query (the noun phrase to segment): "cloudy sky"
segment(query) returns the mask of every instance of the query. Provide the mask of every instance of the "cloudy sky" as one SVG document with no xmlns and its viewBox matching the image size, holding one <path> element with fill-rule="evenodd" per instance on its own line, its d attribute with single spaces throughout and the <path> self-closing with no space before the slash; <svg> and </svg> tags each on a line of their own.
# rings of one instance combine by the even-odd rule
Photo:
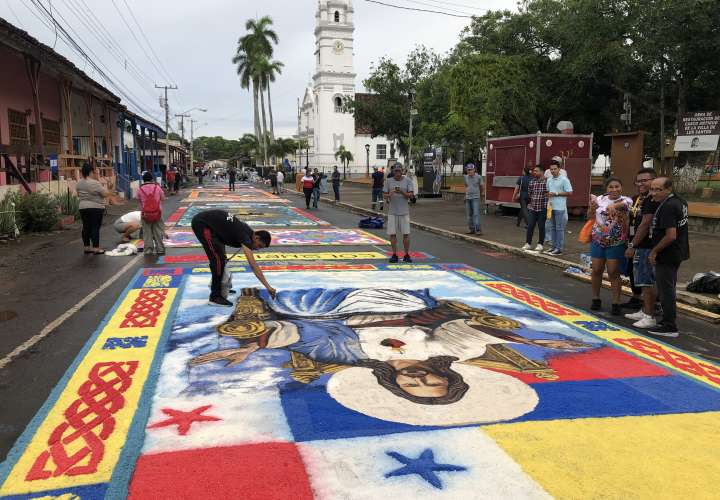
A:
<svg viewBox="0 0 720 500">
<path fill-rule="evenodd" d="M 314 69 L 314 17 L 317 4 L 315 0 L 0 0 L 0 16 L 66 56 L 92 77 L 121 95 L 119 91 L 103 81 L 100 75 L 56 33 L 41 6 L 48 10 L 124 92 L 137 104 L 128 106 L 160 122 L 164 118 L 158 102 L 159 93 L 154 84 L 176 83 L 180 89 L 169 93 L 171 114 L 180 113 L 194 107 L 208 108 L 207 112 L 191 112 L 198 121 L 196 135 L 221 135 L 228 138 L 236 138 L 252 130 L 252 102 L 249 93 L 241 89 L 231 60 L 246 19 L 268 15 L 273 19 L 280 41 L 275 50 L 275 57 L 286 66 L 272 89 L 276 135 L 287 136 L 296 131 L 296 101 L 301 97 Z M 469 22 L 468 18 L 398 9 L 362 0 L 354 0 L 355 18 L 355 65 L 357 89 L 368 74 L 371 64 L 384 55 L 402 62 L 415 45 L 422 44 L 443 53 L 456 43 L 460 32 Z M 516 0 L 380 0 L 384 3 L 418 9 L 439 10 L 458 15 L 471 13 L 482 14 L 487 9 L 516 9 Z M 178 129 L 177 119 L 171 119 L 171 127 Z M 142 32 L 137 28 L 136 21 L 142 26 Z"/>
</svg>

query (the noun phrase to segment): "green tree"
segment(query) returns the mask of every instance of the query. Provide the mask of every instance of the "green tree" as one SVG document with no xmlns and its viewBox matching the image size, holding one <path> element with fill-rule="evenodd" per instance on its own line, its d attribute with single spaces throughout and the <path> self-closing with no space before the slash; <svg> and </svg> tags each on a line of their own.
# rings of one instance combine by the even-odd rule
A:
<svg viewBox="0 0 720 500">
<path fill-rule="evenodd" d="M 278 36 L 271 28 L 273 21 L 269 16 L 264 16 L 258 20 L 250 19 L 245 24 L 247 33 L 239 39 L 233 63 L 237 65 L 237 71 L 241 78 L 241 85 L 247 89 L 252 84 L 253 93 L 254 121 L 255 136 L 259 138 L 262 151 L 266 163 L 268 162 L 266 117 L 265 113 L 263 80 L 268 78 L 267 67 L 275 64 L 266 62 L 273 54 L 273 44 L 278 44 Z M 262 126 L 259 120 L 262 113 Z M 261 114 L 259 109 L 261 105 Z"/>
<path fill-rule="evenodd" d="M 334 155 L 336 159 L 340 160 L 344 167 L 344 171 L 345 173 L 345 168 L 349 166 L 349 165 L 354 159 L 352 152 L 346 149 L 344 145 L 341 145 Z"/>
</svg>

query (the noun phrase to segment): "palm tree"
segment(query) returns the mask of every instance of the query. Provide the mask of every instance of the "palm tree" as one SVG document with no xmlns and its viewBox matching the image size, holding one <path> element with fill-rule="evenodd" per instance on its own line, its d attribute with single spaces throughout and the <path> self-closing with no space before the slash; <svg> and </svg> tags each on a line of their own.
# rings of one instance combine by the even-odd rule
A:
<svg viewBox="0 0 720 500">
<path fill-rule="evenodd" d="M 263 58 L 258 60 L 258 69 L 261 79 L 261 89 L 263 89 L 267 92 L 268 104 L 268 109 L 270 121 L 270 135 L 271 141 L 275 141 L 274 130 L 274 123 L 271 100 L 270 87 L 270 82 L 275 82 L 276 76 L 282 73 L 283 63 L 279 61 Z"/>
<path fill-rule="evenodd" d="M 257 71 L 256 61 L 254 57 L 249 54 L 246 49 L 244 37 L 239 40 L 236 54 L 231 61 L 237 65 L 237 73 L 240 77 L 241 87 L 248 90 L 252 84 L 253 99 L 254 125 L 255 137 L 261 137 L 260 128 L 258 102 L 258 88 L 256 75 Z"/>
<path fill-rule="evenodd" d="M 252 165 L 252 158 L 256 157 L 257 153 L 260 148 L 256 135 L 245 133 L 239 140 L 239 148 L 241 153 L 249 158 Z"/>
<path fill-rule="evenodd" d="M 341 145 L 335 154 L 335 158 L 341 161 L 343 165 L 343 178 L 347 177 L 346 176 L 346 167 L 349 166 L 349 163 L 354 160 L 353 154 L 348 150 L 346 149 L 344 145 Z"/>
<path fill-rule="evenodd" d="M 264 105 L 263 80 L 267 78 L 264 72 L 268 66 L 264 61 L 270 58 L 273 52 L 273 43 L 278 44 L 278 35 L 269 27 L 274 23 L 269 16 L 264 16 L 258 20 L 249 19 L 246 23 L 245 27 L 248 33 L 239 39 L 236 58 L 244 54 L 250 67 L 249 71 L 253 86 L 253 94 L 255 110 L 254 120 L 256 136 L 260 138 L 264 155 L 265 162 L 267 165 L 267 143 L 266 138 L 267 130 Z M 258 97 L 259 97 L 262 114 L 262 127 L 260 123 L 260 114 L 257 110 L 258 106 Z"/>
</svg>

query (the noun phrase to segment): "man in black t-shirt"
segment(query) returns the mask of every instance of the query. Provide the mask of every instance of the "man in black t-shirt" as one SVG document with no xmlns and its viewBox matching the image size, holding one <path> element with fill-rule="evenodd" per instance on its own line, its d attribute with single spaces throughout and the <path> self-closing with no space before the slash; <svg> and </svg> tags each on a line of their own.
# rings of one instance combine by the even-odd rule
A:
<svg viewBox="0 0 720 500">
<path fill-rule="evenodd" d="M 276 290 L 269 285 L 254 258 L 253 250 L 270 247 L 271 235 L 265 230 L 254 231 L 246 224 L 224 210 L 215 209 L 202 211 L 193 217 L 191 225 L 193 231 L 205 250 L 208 258 L 212 275 L 210 301 L 210 305 L 231 306 L 233 304 L 221 295 L 221 283 L 227 260 L 225 245 L 242 249 L 251 268 L 256 277 L 266 288 L 271 296 L 275 296 Z"/>
<path fill-rule="evenodd" d="M 650 264 L 648 259 L 652 246 L 648 236 L 652 218 L 659 204 L 652 199 L 649 191 L 651 182 L 657 176 L 652 168 L 642 168 L 636 175 L 636 185 L 638 189 L 638 195 L 633 198 L 633 204 L 629 213 L 630 233 L 630 241 L 624 256 L 631 261 L 628 272 L 633 292 L 633 298 L 623 305 L 627 307 L 641 308 L 635 312 L 625 315 L 626 318 L 634 320 L 633 326 L 641 328 L 649 328 L 657 326 L 653 315 L 656 301 L 654 267 Z M 642 296 L 642 302 L 638 299 Z"/>
<path fill-rule="evenodd" d="M 376 204 L 379 203 L 381 212 L 383 210 L 384 206 L 383 190 L 385 178 L 382 172 L 379 171 L 377 167 L 373 167 L 372 182 L 372 209 L 375 210 L 376 208 Z"/>
<path fill-rule="evenodd" d="M 652 218 L 649 236 L 652 247 L 648 259 L 651 264 L 655 266 L 657 293 L 663 308 L 663 317 L 661 322 L 657 327 L 650 329 L 648 333 L 669 337 L 678 337 L 678 333 L 676 321 L 676 288 L 678 268 L 683 261 L 689 259 L 688 216 L 688 208 L 687 203 L 673 193 L 673 184 L 671 179 L 664 177 L 653 180 L 651 186 L 651 196 L 659 205 Z"/>
</svg>

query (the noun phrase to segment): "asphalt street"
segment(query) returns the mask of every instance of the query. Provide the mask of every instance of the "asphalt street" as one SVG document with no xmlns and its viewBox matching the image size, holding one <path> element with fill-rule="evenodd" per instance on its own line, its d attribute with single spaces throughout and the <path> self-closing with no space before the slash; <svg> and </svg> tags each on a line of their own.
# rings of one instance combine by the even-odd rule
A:
<svg viewBox="0 0 720 500">
<path fill-rule="evenodd" d="M 5 278 L 0 284 L 0 311 L 12 311 L 16 316 L 0 322 L 0 359 L 43 330 L 46 325 L 60 316 L 116 275 L 133 257 L 86 256 L 82 254 L 79 231 L 66 231 L 58 234 L 25 238 L 25 242 L 0 249 L 0 258 L 5 265 L 0 270 Z M 155 260 L 139 256 L 130 268 L 60 325 L 45 338 L 0 369 L 0 461 L 4 460 L 12 445 L 48 397 L 53 388 L 126 286 L 138 267 L 154 265 Z M 464 263 L 531 289 L 578 308 L 587 309 L 590 299 L 589 285 L 564 277 L 558 269 L 519 257 L 490 251 L 483 247 L 415 230 L 412 234 L 412 250 L 425 252 L 435 257 L 432 262 Z M 691 318 L 681 317 L 679 323 L 682 334 L 679 338 L 661 340 L 714 361 L 720 360 L 720 327 Z M 360 217 L 322 203 L 312 214 L 338 227 L 356 227 Z M 111 224 L 117 214 L 134 209 L 130 204 L 124 207 L 114 207 L 103 228 L 102 241 L 109 248 L 116 241 Z M 183 195 L 168 199 L 164 208 L 166 216 L 174 212 Z M 321 247 L 283 247 L 282 251 L 330 251 Z M 348 247 L 348 251 L 388 251 L 387 247 Z M 170 250 L 169 254 L 178 255 L 202 252 L 199 248 Z M 629 327 L 632 322 L 601 312 L 609 320 Z M 302 206 L 300 197 L 288 193 L 292 206 Z M 609 304 L 609 292 L 603 290 L 603 299 Z M 407 283 L 411 287 L 420 287 L 422 283 Z M 374 231 L 384 238 L 384 232 Z"/>
</svg>

